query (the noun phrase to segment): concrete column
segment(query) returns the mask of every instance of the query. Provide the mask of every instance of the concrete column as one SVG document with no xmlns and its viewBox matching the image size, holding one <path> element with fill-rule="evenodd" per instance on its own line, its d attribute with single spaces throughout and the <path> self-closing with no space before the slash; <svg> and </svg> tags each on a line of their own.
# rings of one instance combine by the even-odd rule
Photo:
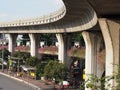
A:
<svg viewBox="0 0 120 90">
<path fill-rule="evenodd" d="M 101 51 L 105 49 L 103 45 L 104 45 L 103 37 L 101 33 L 100 31 L 100 33 L 96 33 L 94 34 L 98 36 L 96 36 L 97 50 L 97 75 L 96 73 L 97 77 L 101 78 L 105 70 L 105 57 L 104 59 L 102 55 L 101 57 Z"/>
<path fill-rule="evenodd" d="M 31 56 L 35 56 L 38 57 L 38 50 L 40 39 L 40 34 L 29 34 L 30 39 L 31 43 L 30 48 L 30 52 Z"/>
<path fill-rule="evenodd" d="M 98 20 L 100 21 L 99 22 L 102 33 L 104 38 L 106 51 L 106 67 L 105 65 L 106 70 L 105 70 L 106 72 L 106 74 L 105 72 L 106 76 L 112 76 L 116 71 L 117 73 L 120 57 L 120 21 L 112 20 L 110 20 L 102 18 Z M 110 86 L 113 87 L 116 85 L 116 80 L 114 79 L 113 79 L 108 82 L 112 85 Z M 109 90 L 113 90 L 112 88 L 110 89 L 109 87 Z"/>
<path fill-rule="evenodd" d="M 70 35 L 66 34 L 56 34 L 57 39 L 59 44 L 58 49 L 58 60 L 60 60 L 60 63 L 68 63 L 68 61 L 67 50 L 69 49 L 70 45 L 71 45 L 69 41 L 70 39 Z"/>
<path fill-rule="evenodd" d="M 11 56 L 14 52 L 14 47 L 15 49 L 16 45 L 17 34 L 8 34 L 8 40 L 9 38 L 8 47 L 9 52 L 11 52 Z"/>
<path fill-rule="evenodd" d="M 88 79 L 89 75 L 97 75 L 97 71 L 99 71 L 97 69 L 98 65 L 97 60 L 97 56 L 98 50 L 100 47 L 98 49 L 98 46 L 100 46 L 98 42 L 100 38 L 99 35 L 99 33 L 94 33 L 83 31 L 85 32 L 82 32 L 83 37 L 86 45 L 86 49 L 85 62 L 85 66 L 86 80 Z M 85 90 L 92 90 L 89 88 L 85 88 Z"/>
</svg>

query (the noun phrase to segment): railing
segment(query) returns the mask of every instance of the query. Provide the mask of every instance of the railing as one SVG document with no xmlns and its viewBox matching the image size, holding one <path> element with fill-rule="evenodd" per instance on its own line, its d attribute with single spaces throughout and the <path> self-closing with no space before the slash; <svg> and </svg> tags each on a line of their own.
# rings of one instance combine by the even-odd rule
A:
<svg viewBox="0 0 120 90">
<path fill-rule="evenodd" d="M 31 18 L 27 19 L 23 19 L 9 22 L 1 23 L 0 22 L 0 27 L 10 27 L 23 26 L 36 25 L 49 23 L 54 22 L 60 19 L 65 15 L 66 11 L 65 5 L 64 7 L 63 5 L 60 9 L 48 15 L 43 16 L 39 17 Z"/>
</svg>

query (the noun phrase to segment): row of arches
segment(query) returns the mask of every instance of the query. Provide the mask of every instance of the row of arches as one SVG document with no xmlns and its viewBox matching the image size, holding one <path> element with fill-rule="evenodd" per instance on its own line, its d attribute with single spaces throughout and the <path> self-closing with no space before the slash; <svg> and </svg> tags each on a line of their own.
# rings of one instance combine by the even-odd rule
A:
<svg viewBox="0 0 120 90">
<path fill-rule="evenodd" d="M 99 23 L 100 29 L 99 31 L 93 30 L 86 31 L 82 31 L 82 33 L 85 43 L 85 73 L 88 74 L 94 74 L 98 76 L 99 77 L 101 77 L 104 71 L 106 71 L 105 74 L 105 76 L 113 75 L 114 72 L 117 72 L 117 68 L 119 68 L 115 65 L 119 65 L 119 51 L 120 43 L 119 45 L 120 35 L 119 31 L 120 29 L 120 24 L 114 20 L 105 19 L 101 18 L 103 19 L 99 19 Z M 59 59 L 61 63 L 68 63 L 69 66 L 71 62 L 69 61 L 70 57 L 68 57 L 67 52 L 67 51 L 70 47 L 71 38 L 70 40 L 70 38 L 73 33 L 56 33 L 56 37 L 58 41 L 59 45 L 58 50 L 58 61 Z M 31 41 L 30 52 L 32 56 L 37 56 L 37 51 L 38 41 L 40 40 L 39 35 L 40 37 L 40 33 L 29 33 L 30 41 Z M 15 43 L 17 35 L 17 34 L 14 33 L 8 34 L 9 40 L 9 47 L 8 47 L 10 52 L 14 52 Z M 104 63 L 101 64 L 102 61 L 101 60 L 99 57 L 99 53 L 102 49 L 103 46 L 105 49 L 105 54 Z M 115 80 L 110 80 L 111 85 L 114 86 L 115 84 Z"/>
</svg>

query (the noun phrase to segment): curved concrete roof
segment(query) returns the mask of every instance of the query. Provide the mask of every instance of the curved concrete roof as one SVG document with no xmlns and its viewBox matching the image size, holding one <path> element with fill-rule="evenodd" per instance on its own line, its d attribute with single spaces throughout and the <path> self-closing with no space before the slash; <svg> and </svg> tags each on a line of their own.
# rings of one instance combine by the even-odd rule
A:
<svg viewBox="0 0 120 90">
<path fill-rule="evenodd" d="M 63 0 L 63 1 L 65 5 L 61 9 L 57 11 L 52 14 L 45 17 L 35 18 L 31 20 L 32 19 L 20 20 L 16 21 L 7 23 L 4 23 L 0 24 L 0 33 L 35 33 L 64 33 L 75 32 L 89 29 L 96 25 L 97 21 L 97 15 L 98 17 L 111 16 L 116 15 L 120 15 L 120 10 L 114 8 L 120 8 L 120 0 Z"/>
</svg>

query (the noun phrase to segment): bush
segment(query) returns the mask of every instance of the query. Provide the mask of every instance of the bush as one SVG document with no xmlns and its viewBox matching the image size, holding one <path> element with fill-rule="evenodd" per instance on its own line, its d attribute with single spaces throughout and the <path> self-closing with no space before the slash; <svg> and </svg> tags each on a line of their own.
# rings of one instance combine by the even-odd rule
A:
<svg viewBox="0 0 120 90">
<path fill-rule="evenodd" d="M 34 57 L 27 58 L 26 61 L 26 65 L 34 67 L 36 66 L 38 61 L 37 57 L 34 56 Z"/>
<path fill-rule="evenodd" d="M 118 74 L 116 76 L 116 81 L 117 83 L 116 90 L 120 90 L 120 67 L 118 70 Z"/>
<path fill-rule="evenodd" d="M 50 79 L 48 80 L 52 80 L 54 78 L 59 81 L 63 80 L 67 77 L 68 71 L 68 69 L 66 65 L 58 62 L 56 61 L 49 61 L 47 65 L 45 66 L 44 73 L 45 78 Z"/>
<path fill-rule="evenodd" d="M 38 79 L 43 76 L 44 72 L 44 69 L 46 65 L 46 63 L 41 63 L 36 66 L 36 71 L 37 69 L 36 74 Z"/>
<path fill-rule="evenodd" d="M 2 52 L 4 56 L 3 55 L 4 60 L 8 60 L 8 55 L 10 55 L 10 52 L 5 48 L 1 50 L 0 51 L 0 57 L 2 57 Z"/>
<path fill-rule="evenodd" d="M 82 82 L 84 83 L 80 85 L 79 90 L 83 90 L 84 90 L 84 86 L 86 83 L 86 88 L 91 88 L 91 90 L 109 90 L 111 88 L 114 90 L 110 83 L 108 82 L 113 79 L 114 79 L 114 76 L 110 76 L 102 77 L 100 78 L 95 75 L 91 74 L 93 75 L 87 75 L 88 79 L 84 82 Z M 106 88 L 105 85 L 103 87 L 103 83 L 104 84 L 106 84 Z M 81 88 L 82 88 L 83 89 L 81 89 Z"/>
<path fill-rule="evenodd" d="M 12 56 L 15 57 L 21 58 L 25 60 L 30 57 L 30 54 L 25 52 L 17 51 L 19 52 L 17 52 Z"/>
</svg>

